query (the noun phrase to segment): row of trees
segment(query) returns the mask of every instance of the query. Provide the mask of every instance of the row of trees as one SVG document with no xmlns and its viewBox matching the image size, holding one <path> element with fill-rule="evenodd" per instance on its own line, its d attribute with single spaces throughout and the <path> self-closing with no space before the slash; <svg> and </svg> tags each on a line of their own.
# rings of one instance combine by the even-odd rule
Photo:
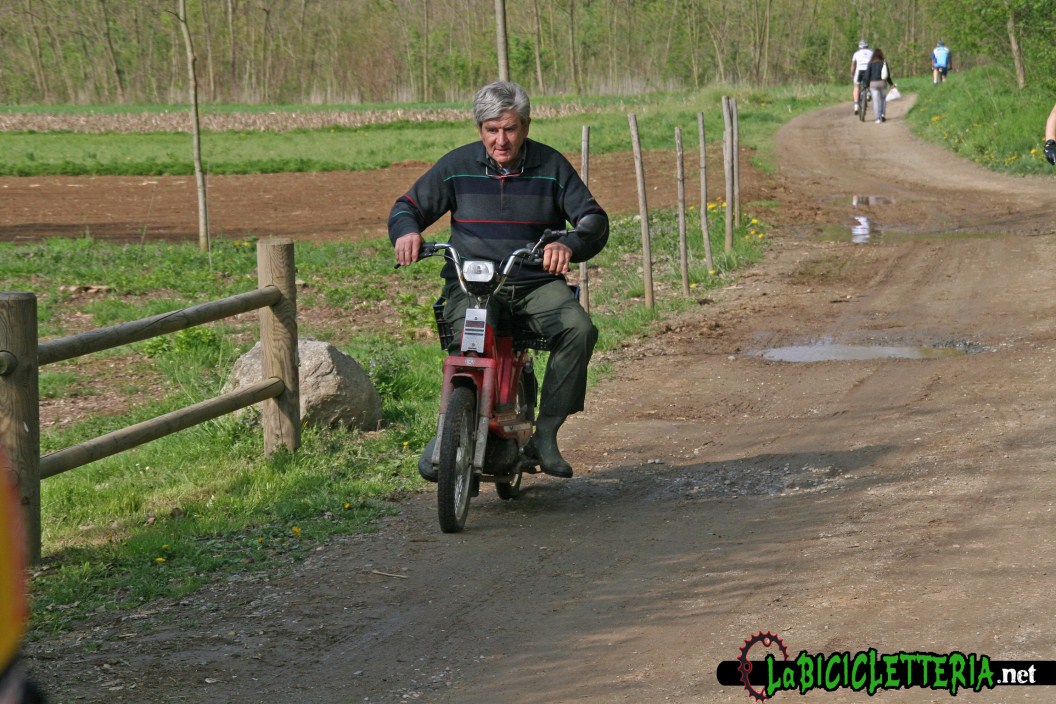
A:
<svg viewBox="0 0 1056 704">
<path fill-rule="evenodd" d="M 762 85 L 839 80 L 849 76 L 849 56 L 862 36 L 884 49 L 897 76 L 928 72 L 930 50 L 940 38 L 953 48 L 959 67 L 983 60 L 1001 63 L 1024 85 L 1056 76 L 1052 0 L 523 0 L 505 3 L 510 76 L 540 94 L 631 94 L 643 91 L 692 88 L 715 82 Z M 497 77 L 495 0 L 187 0 L 188 19 L 198 57 L 198 75 L 204 100 L 218 102 L 327 102 L 464 100 L 475 87 Z M 0 0 L 0 103 L 183 103 L 187 94 L 184 42 L 175 16 L 178 0 Z"/>
</svg>

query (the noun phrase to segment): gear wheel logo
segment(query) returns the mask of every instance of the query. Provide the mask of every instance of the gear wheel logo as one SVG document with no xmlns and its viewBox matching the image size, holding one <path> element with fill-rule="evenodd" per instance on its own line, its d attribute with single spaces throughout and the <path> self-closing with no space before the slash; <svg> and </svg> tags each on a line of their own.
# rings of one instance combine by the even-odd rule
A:
<svg viewBox="0 0 1056 704">
<path fill-rule="evenodd" d="M 745 640 L 744 645 L 740 648 L 737 659 L 741 682 L 751 698 L 759 702 L 765 702 L 768 698 L 765 691 L 755 690 L 750 682 L 750 675 L 753 666 L 748 654 L 753 645 L 760 644 L 765 648 L 777 647 L 786 662 L 789 658 L 787 648 L 777 634 L 761 631 Z"/>
</svg>

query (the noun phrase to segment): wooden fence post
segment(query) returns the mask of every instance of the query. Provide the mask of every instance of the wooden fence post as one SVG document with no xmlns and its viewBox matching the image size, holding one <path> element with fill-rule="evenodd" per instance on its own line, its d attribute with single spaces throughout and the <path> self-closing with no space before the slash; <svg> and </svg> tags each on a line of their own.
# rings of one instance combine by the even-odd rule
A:
<svg viewBox="0 0 1056 704">
<path fill-rule="evenodd" d="M 739 115 L 738 106 L 736 98 L 732 98 L 730 102 L 731 106 L 732 138 L 733 183 L 734 223 L 735 227 L 739 228 L 741 224 L 740 187 L 739 131 Z"/>
<path fill-rule="evenodd" d="M 581 178 L 585 184 L 589 187 L 589 141 L 590 129 L 588 125 L 584 125 L 582 129 L 581 170 Z M 589 314 L 590 310 L 589 281 L 588 262 L 585 261 L 580 263 L 579 269 L 580 277 L 580 302 L 585 311 Z"/>
<path fill-rule="evenodd" d="M 38 564 L 41 556 L 39 385 L 39 374 L 37 356 L 38 337 L 37 298 L 32 292 L 1 292 L 0 297 L 0 441 L 6 448 L 11 461 L 17 495 L 23 511 L 28 564 Z"/>
<path fill-rule="evenodd" d="M 652 271 L 651 242 L 643 160 L 636 117 L 634 113 L 628 113 L 635 164 L 641 225 L 641 230 L 643 254 L 643 276 L 645 303 L 650 309 L 654 309 L 654 297 Z"/>
<path fill-rule="evenodd" d="M 300 446 L 300 417 L 298 340 L 296 310 L 296 291 L 293 240 L 286 238 L 268 238 L 258 242 L 258 281 L 261 288 L 273 284 L 283 293 L 281 299 L 270 307 L 260 309 L 260 324 L 262 351 L 262 378 L 276 377 L 284 381 L 285 389 L 277 398 L 265 400 L 262 405 L 262 418 L 265 453 L 271 456 L 280 446 L 292 451 Z"/>
<path fill-rule="evenodd" d="M 724 135 L 723 142 L 725 185 L 725 252 L 730 253 L 733 248 L 733 215 L 734 203 L 733 182 L 734 178 L 733 161 L 732 113 L 729 96 L 722 96 L 722 109 L 724 121 Z"/>
<path fill-rule="evenodd" d="M 687 246 L 686 235 L 686 206 L 683 144 L 681 127 L 675 126 L 676 155 L 677 165 L 676 170 L 678 210 L 679 250 L 682 288 L 683 295 L 687 297 L 690 295 Z"/>
<path fill-rule="evenodd" d="M 701 202 L 700 211 L 701 227 L 706 258 L 706 265 L 709 273 L 714 270 L 713 259 L 708 220 L 707 197 L 707 180 L 705 127 L 703 111 L 697 113 L 700 160 L 700 188 Z"/>
</svg>

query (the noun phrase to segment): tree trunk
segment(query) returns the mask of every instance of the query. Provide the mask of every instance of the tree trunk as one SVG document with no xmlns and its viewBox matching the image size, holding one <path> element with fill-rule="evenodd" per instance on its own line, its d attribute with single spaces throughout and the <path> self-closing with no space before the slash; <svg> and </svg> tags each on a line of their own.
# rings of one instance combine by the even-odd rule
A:
<svg viewBox="0 0 1056 704">
<path fill-rule="evenodd" d="M 212 45 L 210 15 L 208 0 L 201 0 L 202 5 L 203 27 L 207 66 L 208 81 L 209 99 L 215 101 L 216 99 L 216 81 Z"/>
<path fill-rule="evenodd" d="M 505 0 L 495 0 L 496 26 L 496 39 L 498 70 L 498 74 L 499 80 L 506 81 L 510 81 L 509 68 L 505 4 Z"/>
<path fill-rule="evenodd" d="M 271 10 L 271 6 L 261 6 L 261 10 L 263 14 L 262 33 L 262 49 L 260 70 L 262 89 L 262 94 L 259 99 L 264 103 L 269 102 L 270 96 L 270 79 L 271 73 L 270 60 L 271 50 L 270 52 L 271 34 L 270 28 Z"/>
<path fill-rule="evenodd" d="M 235 6 L 236 0 L 227 0 L 227 16 L 229 47 L 229 97 L 232 99 L 237 99 L 238 91 L 237 61 L 237 43 L 234 32 L 234 22 Z"/>
<path fill-rule="evenodd" d="M 542 94 L 545 90 L 542 68 L 541 51 L 542 36 L 540 12 L 539 7 L 538 0 L 534 0 L 535 39 L 534 52 L 537 87 L 537 91 Z"/>
<path fill-rule="evenodd" d="M 1009 8 L 1009 14 L 1007 27 L 1011 51 L 1015 69 L 1017 84 L 1020 89 L 1024 89 L 1026 85 L 1025 72 L 1022 51 L 1018 41 L 1014 15 L 1013 11 Z"/>
<path fill-rule="evenodd" d="M 430 0 L 424 0 L 423 39 L 421 66 L 422 96 L 423 101 L 431 102 L 430 70 L 429 72 L 430 52 L 430 41 L 429 39 L 431 30 L 430 21 Z"/>
<path fill-rule="evenodd" d="M 27 42 L 27 50 L 30 55 L 34 75 L 37 83 L 38 99 L 48 103 L 52 102 L 51 90 L 47 78 L 47 72 L 44 66 L 40 38 L 35 15 L 29 0 L 25 0 L 21 14 L 24 32 Z"/>
<path fill-rule="evenodd" d="M 570 76 L 576 95 L 581 94 L 582 90 L 578 70 L 575 47 L 575 25 L 574 10 L 575 0 L 569 0 L 569 21 L 568 26 L 569 46 Z"/>
<path fill-rule="evenodd" d="M 187 57 L 192 135 L 192 143 L 199 208 L 199 249 L 204 252 L 209 251 L 209 236 L 205 176 L 202 168 L 200 130 L 198 106 L 198 84 L 196 74 L 196 59 L 186 13 L 186 0 L 178 0 L 177 15 L 183 36 Z"/>
<path fill-rule="evenodd" d="M 763 30 L 762 57 L 762 65 L 761 82 L 764 86 L 769 84 L 769 54 L 771 30 L 771 21 L 773 5 L 773 0 L 767 0 L 765 10 Z"/>
<path fill-rule="evenodd" d="M 107 0 L 98 0 L 102 15 L 102 32 L 107 52 L 107 56 L 117 92 L 117 96 L 118 102 L 122 104 L 126 102 L 123 72 L 118 63 L 110 29 L 110 25 L 109 14 L 107 10 Z"/>
</svg>

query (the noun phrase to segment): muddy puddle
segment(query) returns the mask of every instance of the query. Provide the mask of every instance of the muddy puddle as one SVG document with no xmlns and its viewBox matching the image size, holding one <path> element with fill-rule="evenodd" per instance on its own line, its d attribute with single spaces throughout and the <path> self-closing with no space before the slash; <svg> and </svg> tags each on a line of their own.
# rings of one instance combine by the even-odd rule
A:
<svg viewBox="0 0 1056 704">
<path fill-rule="evenodd" d="M 876 209 L 853 216 L 851 220 L 845 222 L 824 224 L 818 226 L 813 233 L 815 237 L 826 241 L 849 242 L 856 244 L 875 244 L 883 242 L 897 242 L 925 238 L 963 238 L 992 236 L 981 233 L 954 233 L 923 231 L 916 229 L 913 223 L 896 223 L 885 221 L 883 206 L 895 204 L 896 200 L 888 196 L 865 194 L 855 194 L 850 196 L 844 195 L 833 197 L 830 202 L 840 204 L 849 204 L 855 207 L 876 207 Z"/>
<path fill-rule="evenodd" d="M 963 356 L 984 351 L 981 346 L 967 342 L 955 342 L 934 346 L 870 344 L 854 344 L 840 343 L 827 339 L 800 344 L 757 350 L 749 354 L 770 360 L 797 363 L 831 361 L 861 361 L 891 359 L 931 360 Z"/>
</svg>

